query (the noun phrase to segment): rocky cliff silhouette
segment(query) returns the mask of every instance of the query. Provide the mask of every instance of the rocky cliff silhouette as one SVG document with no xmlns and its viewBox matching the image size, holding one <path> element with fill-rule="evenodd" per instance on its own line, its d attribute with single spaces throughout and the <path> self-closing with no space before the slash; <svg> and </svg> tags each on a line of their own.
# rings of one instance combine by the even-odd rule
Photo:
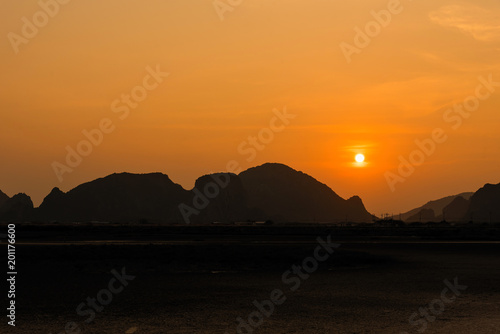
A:
<svg viewBox="0 0 500 334">
<path fill-rule="evenodd" d="M 500 184 L 492 185 L 494 184 L 486 184 L 473 195 L 470 199 L 470 204 L 463 218 L 464 221 L 483 222 L 500 222 Z"/>
<path fill-rule="evenodd" d="M 189 216 L 189 222 L 195 223 L 222 222 L 226 223 L 230 222 L 245 221 L 252 220 L 252 221 L 265 219 L 266 215 L 258 208 L 249 206 L 247 190 L 244 187 L 241 178 L 237 175 L 229 173 L 219 173 L 203 176 L 197 179 L 195 186 L 190 192 L 189 200 L 184 204 L 196 209 L 197 213 Z M 200 208 L 195 207 L 198 204 Z"/>
<path fill-rule="evenodd" d="M 474 193 L 464 193 L 457 195 L 449 196 L 439 200 L 429 202 L 425 205 L 419 208 L 409 211 L 412 215 L 404 219 L 407 222 L 438 222 L 442 221 L 453 222 L 477 222 L 481 223 L 500 222 L 500 184 L 487 184 Z"/>
<path fill-rule="evenodd" d="M 346 200 L 337 195 L 332 189 L 308 175 L 282 164 L 270 163 L 246 170 L 239 175 L 248 194 L 248 202 L 249 206 L 258 208 L 264 211 L 270 219 L 278 221 L 325 222 L 338 222 L 342 221 L 359 222 L 370 222 L 374 219 L 371 214 L 367 212 L 360 198 L 356 196 Z"/>
<path fill-rule="evenodd" d="M 189 193 L 179 185 L 172 182 L 168 176 L 160 173 L 140 174 L 121 173 L 107 176 L 81 185 L 65 193 L 55 187 L 47 197 L 46 197 L 36 212 L 36 219 L 44 221 L 89 221 L 120 222 L 141 220 L 154 222 L 159 221 L 170 221 L 177 222 L 182 218 L 178 209 L 178 205 L 189 198 Z"/>
<path fill-rule="evenodd" d="M 12 198 L 7 198 L 0 207 L 0 221 L 9 221 L 7 222 L 16 221 L 21 221 L 30 220 L 33 216 L 34 207 L 31 198 L 27 195 L 23 193 L 14 195 Z"/>
<path fill-rule="evenodd" d="M 462 221 L 463 213 L 458 215 L 452 211 L 453 207 L 446 209 L 456 198 L 460 197 L 467 200 L 475 193 L 471 192 L 465 192 L 460 194 L 446 197 L 437 200 L 433 200 L 428 202 L 422 206 L 409 211 L 401 215 L 403 221 L 408 222 L 419 222 L 421 217 L 421 221 L 424 222 L 434 221 L 435 222 L 443 220 L 442 218 L 443 210 L 447 209 L 445 215 L 450 217 L 445 217 L 447 221 Z M 453 216 L 455 219 L 451 219 Z"/>
<path fill-rule="evenodd" d="M 465 198 L 461 196 L 457 196 L 453 201 L 442 210 L 443 214 L 439 216 L 440 221 L 456 222 L 465 221 L 466 219 L 464 218 L 470 205 L 470 200 Z"/>
<path fill-rule="evenodd" d="M 67 192 L 54 188 L 45 198 L 39 208 L 34 209 L 27 204 L 32 201 L 28 198 L 16 198 L 17 206 L 12 204 L 0 216 L 0 221 L 29 220 L 44 222 L 86 222 L 90 221 L 115 222 L 185 223 L 187 215 L 190 223 L 201 223 L 270 220 L 286 222 L 342 222 L 347 220 L 353 222 L 371 222 L 373 218 L 366 210 L 360 198 L 356 196 L 346 200 L 337 195 L 332 189 L 308 175 L 281 164 L 265 164 L 243 172 L 239 175 L 223 173 L 202 176 L 196 182 L 193 190 L 186 190 L 181 186 L 171 181 L 168 176 L 160 173 L 142 174 L 118 173 L 83 184 Z M 181 207 L 185 208 L 183 215 Z"/>
</svg>

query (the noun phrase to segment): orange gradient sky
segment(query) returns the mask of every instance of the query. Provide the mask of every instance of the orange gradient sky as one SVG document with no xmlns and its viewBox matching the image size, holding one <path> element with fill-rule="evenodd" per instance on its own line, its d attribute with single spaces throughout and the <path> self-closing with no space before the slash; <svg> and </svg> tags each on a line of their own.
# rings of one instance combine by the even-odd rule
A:
<svg viewBox="0 0 500 334">
<path fill-rule="evenodd" d="M 475 191 L 485 183 L 500 183 L 500 86 L 456 130 L 442 118 L 447 109 L 474 94 L 480 76 L 500 82 L 500 3 L 495 0 L 451 1 L 435 0 L 401 1 L 402 10 L 348 63 L 340 47 L 341 42 L 354 44 L 355 27 L 364 28 L 373 18 L 370 12 L 386 9 L 388 1 L 369 0 L 343 1 L 311 0 L 246 0 L 219 18 L 211 0 L 148 0 L 71 1 L 59 7 L 59 12 L 15 53 L 8 36 L 11 32 L 22 35 L 23 17 L 30 19 L 41 9 L 36 0 L 2 1 L 0 27 L 2 37 L 0 52 L 1 85 L 0 96 L 0 189 L 10 196 L 21 191 L 29 194 L 37 206 L 55 185 L 67 191 L 81 183 L 116 172 L 162 172 L 189 190 L 196 178 L 209 172 L 224 171 L 228 161 L 236 160 L 244 169 L 267 162 L 280 162 L 307 173 L 329 186 L 343 198 L 360 195 L 368 210 L 375 214 L 404 212 L 430 200 L 465 191 Z M 102 143 L 60 182 L 51 167 L 54 161 L 64 163 L 67 146 L 75 147 L 84 137 L 81 131 L 95 129 L 103 118 L 111 119 L 117 130 L 105 135 Z M 386 181 L 386 171 L 397 173 L 400 155 L 406 158 L 416 149 L 415 140 L 428 139 L 435 128 L 441 128 L 448 137 L 404 183 L 397 183 L 393 192 Z M 113 101 L 143 82 L 148 66 L 155 68 L 157 64 L 170 75 L 122 121 L 110 107 Z M 285 108 L 296 117 L 251 161 L 237 151 L 240 144 L 266 127 L 274 116 L 273 110 Z M 355 165 L 354 156 L 361 152 L 367 157 L 364 166 Z"/>
</svg>

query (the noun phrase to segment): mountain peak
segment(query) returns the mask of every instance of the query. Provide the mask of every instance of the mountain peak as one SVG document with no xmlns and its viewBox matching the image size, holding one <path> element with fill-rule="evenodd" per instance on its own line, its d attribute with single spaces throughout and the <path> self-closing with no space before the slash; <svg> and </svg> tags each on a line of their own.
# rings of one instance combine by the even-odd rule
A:
<svg viewBox="0 0 500 334">
<path fill-rule="evenodd" d="M 267 163 L 260 166 L 254 167 L 240 173 L 239 175 L 248 194 L 249 206 L 261 209 L 267 214 L 269 219 L 278 221 L 301 222 L 328 221 L 328 222 L 345 221 L 346 217 L 353 221 L 371 222 L 371 216 L 366 210 L 360 199 L 355 197 L 349 201 L 343 199 L 327 186 L 311 176 L 280 163 Z"/>
<path fill-rule="evenodd" d="M 252 167 L 246 170 L 245 172 L 248 171 L 258 170 L 271 171 L 275 171 L 296 172 L 303 173 L 294 169 L 287 165 L 280 163 L 275 163 L 269 162 L 258 166 Z"/>
<path fill-rule="evenodd" d="M 3 221 L 12 221 L 12 222 L 25 220 L 30 219 L 32 214 L 33 208 L 33 203 L 30 197 L 24 193 L 19 193 L 8 199 L 3 205 L 0 209 L 0 216 Z"/>
<path fill-rule="evenodd" d="M 464 192 L 459 194 L 445 197 L 435 200 L 428 201 L 427 203 L 419 207 L 402 214 L 402 220 L 408 222 L 417 220 L 418 222 L 423 212 L 426 219 L 429 219 L 429 221 L 440 221 L 442 218 L 443 210 L 455 200 L 456 198 L 461 197 L 466 200 L 469 200 L 474 193 L 472 192 Z M 431 210 L 434 212 L 432 214 L 427 210 Z M 445 217 L 447 220 L 449 219 Z"/>
<path fill-rule="evenodd" d="M 177 206 L 182 202 L 187 200 L 189 192 L 170 180 L 167 175 L 160 173 L 137 174 L 127 173 L 115 173 L 80 185 L 65 193 L 55 188 L 44 200 L 40 208 L 40 215 L 44 220 L 79 221 L 137 221 L 141 220 L 156 221 L 166 221 L 177 222 L 182 220 Z"/>
<path fill-rule="evenodd" d="M 347 200 L 357 201 L 361 201 L 362 203 L 362 200 L 359 196 L 355 195 L 351 197 Z"/>
<path fill-rule="evenodd" d="M 493 184 L 487 183 L 475 193 L 470 199 L 470 204 L 467 212 L 463 220 L 468 220 L 484 222 L 495 221 L 500 221 L 500 184 Z"/>
<path fill-rule="evenodd" d="M 49 195 L 62 194 L 64 194 L 64 192 L 59 189 L 61 188 L 55 187 L 51 190 L 51 191 Z"/>
<path fill-rule="evenodd" d="M 370 222 L 373 218 L 366 210 L 360 197 L 354 196 L 347 200 L 340 197 L 331 189 L 311 176 L 280 163 L 266 163 L 242 172 L 238 175 L 230 173 L 217 173 L 204 175 L 197 179 L 193 190 L 186 190 L 163 173 L 134 174 L 125 172 L 112 174 L 80 185 L 65 193 L 56 187 L 52 189 L 35 212 L 36 218 L 42 221 L 109 221 L 120 222 L 141 221 L 175 223 L 185 221 L 197 223 L 210 223 L 216 221 L 228 222 L 254 220 L 270 220 L 286 222 L 342 222 L 348 219 L 353 222 Z"/>
</svg>

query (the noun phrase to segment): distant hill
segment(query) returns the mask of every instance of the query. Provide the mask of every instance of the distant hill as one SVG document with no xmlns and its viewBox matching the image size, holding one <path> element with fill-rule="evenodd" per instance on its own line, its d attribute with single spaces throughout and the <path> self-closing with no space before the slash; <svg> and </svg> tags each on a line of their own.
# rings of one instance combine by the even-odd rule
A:
<svg viewBox="0 0 500 334">
<path fill-rule="evenodd" d="M 500 222 L 500 184 L 492 185 L 494 184 L 486 184 L 473 195 L 470 199 L 470 204 L 466 213 L 462 219 L 466 221 L 483 222 L 489 222 L 490 220 L 494 222 Z"/>
<path fill-rule="evenodd" d="M 407 218 L 407 222 L 430 222 L 437 221 L 436 216 L 433 209 L 423 208 L 414 215 Z"/>
<path fill-rule="evenodd" d="M 475 193 L 471 192 L 465 192 L 460 194 L 446 197 L 436 200 L 430 201 L 422 206 L 409 211 L 401 215 L 401 220 L 408 222 L 413 222 L 420 221 L 420 217 L 421 213 L 424 214 L 427 219 L 432 219 L 427 221 L 440 221 L 442 220 L 442 215 L 443 209 L 452 203 L 457 197 L 461 197 L 466 200 L 467 200 Z M 432 209 L 433 215 L 428 211 Z M 422 218 L 422 221 L 425 221 L 424 218 Z"/>
<path fill-rule="evenodd" d="M 141 220 L 156 221 L 168 221 L 177 222 L 183 220 L 177 205 L 189 199 L 189 192 L 170 180 L 168 176 L 160 173 L 140 174 L 121 173 L 107 176 L 81 185 L 66 193 L 55 187 L 38 208 L 36 215 L 38 219 L 46 221 L 114 221 L 120 222 Z"/>
<path fill-rule="evenodd" d="M 34 208 L 33 203 L 30 197 L 23 193 L 14 195 L 12 198 L 7 199 L 0 208 L 0 221 L 13 222 L 22 221 L 26 221 L 31 220 L 33 213 Z"/>
<path fill-rule="evenodd" d="M 451 222 L 455 222 L 466 221 L 465 217 L 467 212 L 470 205 L 470 199 L 466 199 L 461 196 L 457 196 L 453 201 L 442 210 L 443 214 L 439 216 L 439 221 L 445 220 Z"/>
<path fill-rule="evenodd" d="M 437 222 L 445 220 L 449 222 L 467 222 L 471 221 L 476 222 L 500 222 L 500 184 L 487 184 L 474 193 L 463 193 L 458 195 L 450 196 L 434 201 L 429 202 L 421 207 L 410 211 L 402 215 L 403 219 L 407 222 L 415 222 L 419 221 L 426 222 Z"/>
<path fill-rule="evenodd" d="M 283 164 L 270 163 L 251 168 L 239 174 L 248 195 L 248 205 L 262 210 L 270 219 L 278 221 L 319 222 L 349 221 L 354 222 L 371 222 L 373 217 L 368 213 L 359 197 L 353 197 L 347 200 L 342 198 L 326 185 L 306 174 L 295 170 Z"/>
</svg>

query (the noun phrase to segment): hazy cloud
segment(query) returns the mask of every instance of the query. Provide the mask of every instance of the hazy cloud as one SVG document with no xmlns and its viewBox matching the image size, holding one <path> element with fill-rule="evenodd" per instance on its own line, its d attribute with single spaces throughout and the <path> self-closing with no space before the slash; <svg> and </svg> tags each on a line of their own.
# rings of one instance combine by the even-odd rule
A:
<svg viewBox="0 0 500 334">
<path fill-rule="evenodd" d="M 496 41 L 500 40 L 500 15 L 490 10 L 471 5 L 451 5 L 442 7 L 438 10 L 430 13 L 429 16 L 432 21 L 445 27 L 456 28 L 480 41 Z"/>
</svg>

